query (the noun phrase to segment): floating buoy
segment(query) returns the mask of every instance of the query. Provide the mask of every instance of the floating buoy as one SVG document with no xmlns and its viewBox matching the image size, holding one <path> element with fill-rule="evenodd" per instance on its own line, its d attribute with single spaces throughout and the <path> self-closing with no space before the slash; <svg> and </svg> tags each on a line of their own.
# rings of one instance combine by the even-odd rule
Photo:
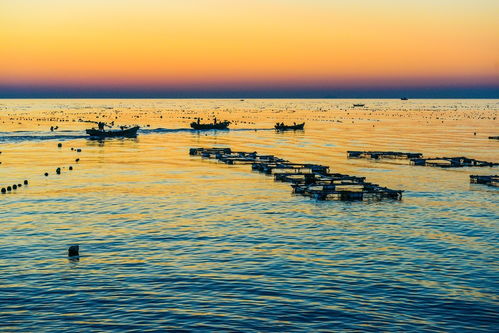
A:
<svg viewBox="0 0 499 333">
<path fill-rule="evenodd" d="M 57 174 L 61 174 L 61 169 L 59 168 L 57 168 L 56 171 Z"/>
<path fill-rule="evenodd" d="M 14 190 L 17 189 L 17 185 L 15 184 L 12 186 Z"/>
<path fill-rule="evenodd" d="M 46 172 L 43 174 L 46 176 L 50 175 Z"/>
<path fill-rule="evenodd" d="M 8 186 L 7 189 L 7 191 L 11 191 L 12 190 L 11 186 Z"/>
<path fill-rule="evenodd" d="M 71 166 L 69 166 L 69 170 L 73 170 L 73 167 Z"/>
<path fill-rule="evenodd" d="M 17 187 L 22 187 L 22 184 L 17 184 Z"/>
<path fill-rule="evenodd" d="M 4 188 L 2 188 L 1 191 L 1 193 L 6 193 L 6 189 Z"/>
<path fill-rule="evenodd" d="M 24 180 L 24 185 L 28 185 L 28 180 Z"/>
<path fill-rule="evenodd" d="M 69 247 L 68 252 L 68 257 L 74 257 L 79 256 L 79 245 L 73 245 Z"/>
<path fill-rule="evenodd" d="M 74 162 L 79 162 L 80 159 L 78 158 L 74 160 L 76 161 Z"/>
<path fill-rule="evenodd" d="M 76 151 L 79 152 L 83 151 L 82 150 L 78 148 Z"/>
<path fill-rule="evenodd" d="M 62 147 L 62 143 L 58 143 L 58 146 L 59 148 Z"/>
</svg>

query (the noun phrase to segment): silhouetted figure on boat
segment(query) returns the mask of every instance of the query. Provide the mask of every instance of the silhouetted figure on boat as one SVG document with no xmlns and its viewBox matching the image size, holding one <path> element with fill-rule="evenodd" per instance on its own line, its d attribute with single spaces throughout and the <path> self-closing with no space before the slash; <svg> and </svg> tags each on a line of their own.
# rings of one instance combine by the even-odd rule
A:
<svg viewBox="0 0 499 333">
<path fill-rule="evenodd" d="M 113 127 L 103 122 L 92 122 L 97 124 L 98 129 L 93 128 L 88 130 L 87 128 L 86 133 L 92 137 L 102 138 L 107 137 L 137 137 L 137 132 L 140 127 L 138 126 L 134 126 L 129 128 L 126 126 L 119 126 L 120 130 L 111 130 L 105 131 L 104 129 L 106 126 L 111 128 Z"/>
<path fill-rule="evenodd" d="M 297 124 L 294 121 L 293 125 L 286 125 L 282 122 L 280 123 L 276 123 L 275 128 L 275 129 L 279 131 L 292 130 L 303 130 L 305 123 Z"/>
<path fill-rule="evenodd" d="M 193 129 L 198 130 L 205 130 L 216 129 L 221 130 L 228 129 L 228 125 L 231 123 L 229 121 L 225 121 L 219 122 L 215 116 L 213 123 L 201 123 L 200 120 L 202 120 L 198 117 L 196 121 L 197 122 L 192 122 L 190 125 Z"/>
</svg>

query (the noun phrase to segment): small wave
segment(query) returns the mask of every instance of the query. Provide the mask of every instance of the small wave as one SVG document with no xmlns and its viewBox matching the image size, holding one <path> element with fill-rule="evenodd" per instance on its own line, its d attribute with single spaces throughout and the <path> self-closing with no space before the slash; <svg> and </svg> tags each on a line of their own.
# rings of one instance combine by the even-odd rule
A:
<svg viewBox="0 0 499 333">
<path fill-rule="evenodd" d="M 89 136 L 82 134 L 76 134 L 72 135 L 70 134 L 60 135 L 38 134 L 34 134 L 26 132 L 26 135 L 9 135 L 11 134 L 6 135 L 0 132 L 0 142 L 11 142 L 34 141 L 57 140 L 68 140 L 84 138 Z"/>
<path fill-rule="evenodd" d="M 51 132 L 29 131 L 22 131 L 0 132 L 0 142 L 11 142 L 34 141 L 57 140 L 68 140 L 86 138 L 90 138 L 83 131 L 79 131 L 63 130 L 65 131 L 60 131 L 56 134 Z M 228 132 L 233 131 L 237 132 L 258 131 L 273 130 L 266 128 L 265 129 L 259 128 L 246 128 L 223 130 L 213 130 L 201 131 L 188 128 L 178 128 L 174 129 L 164 128 L 157 128 L 155 129 L 140 129 L 138 133 L 143 135 L 152 134 L 182 133 L 183 132 L 187 133 L 210 132 Z"/>
<path fill-rule="evenodd" d="M 179 128 L 175 129 L 161 128 L 157 128 L 155 129 L 141 129 L 140 128 L 139 133 L 143 134 L 162 133 L 172 133 L 185 132 L 189 132 L 193 131 L 192 129 L 188 128 Z"/>
<path fill-rule="evenodd" d="M 236 129 L 216 130 L 197 130 L 189 128 L 179 128 L 175 129 L 161 128 L 157 128 L 155 129 L 141 129 L 140 128 L 139 133 L 145 134 L 158 133 L 170 133 L 187 132 L 191 133 L 204 132 L 225 132 L 234 131 L 238 132 L 255 131 L 261 131 L 272 130 L 274 129 L 264 128 L 240 128 Z"/>
</svg>

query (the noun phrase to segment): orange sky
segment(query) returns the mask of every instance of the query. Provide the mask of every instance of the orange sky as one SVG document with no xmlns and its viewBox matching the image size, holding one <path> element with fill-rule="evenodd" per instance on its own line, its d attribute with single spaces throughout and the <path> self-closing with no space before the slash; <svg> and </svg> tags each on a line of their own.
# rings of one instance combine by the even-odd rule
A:
<svg viewBox="0 0 499 333">
<path fill-rule="evenodd" d="M 2 0 L 0 4 L 0 84 L 66 84 L 78 86 L 133 85 L 159 86 L 248 85 L 267 83 L 282 85 L 354 85 L 387 83 L 415 85 L 430 83 L 446 83 L 499 84 L 499 0 L 424 0 L 412 1 L 390 0 L 353 0 L 347 1 L 325 0 L 183 0 Z"/>
</svg>

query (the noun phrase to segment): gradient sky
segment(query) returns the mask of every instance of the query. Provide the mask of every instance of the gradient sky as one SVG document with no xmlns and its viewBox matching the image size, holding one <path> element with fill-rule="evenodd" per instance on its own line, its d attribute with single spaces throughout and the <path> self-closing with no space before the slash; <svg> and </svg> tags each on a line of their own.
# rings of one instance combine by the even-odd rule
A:
<svg viewBox="0 0 499 333">
<path fill-rule="evenodd" d="M 293 92 L 320 91 L 334 96 L 346 91 L 370 94 L 380 91 L 444 91 L 462 94 L 474 89 L 499 98 L 499 0 L 197 0 L 1 0 L 0 5 L 0 97 L 19 94 L 27 97 L 71 93 L 76 96 L 101 92 L 130 95 L 147 92 L 160 95 L 169 93 L 210 92 Z"/>
</svg>

